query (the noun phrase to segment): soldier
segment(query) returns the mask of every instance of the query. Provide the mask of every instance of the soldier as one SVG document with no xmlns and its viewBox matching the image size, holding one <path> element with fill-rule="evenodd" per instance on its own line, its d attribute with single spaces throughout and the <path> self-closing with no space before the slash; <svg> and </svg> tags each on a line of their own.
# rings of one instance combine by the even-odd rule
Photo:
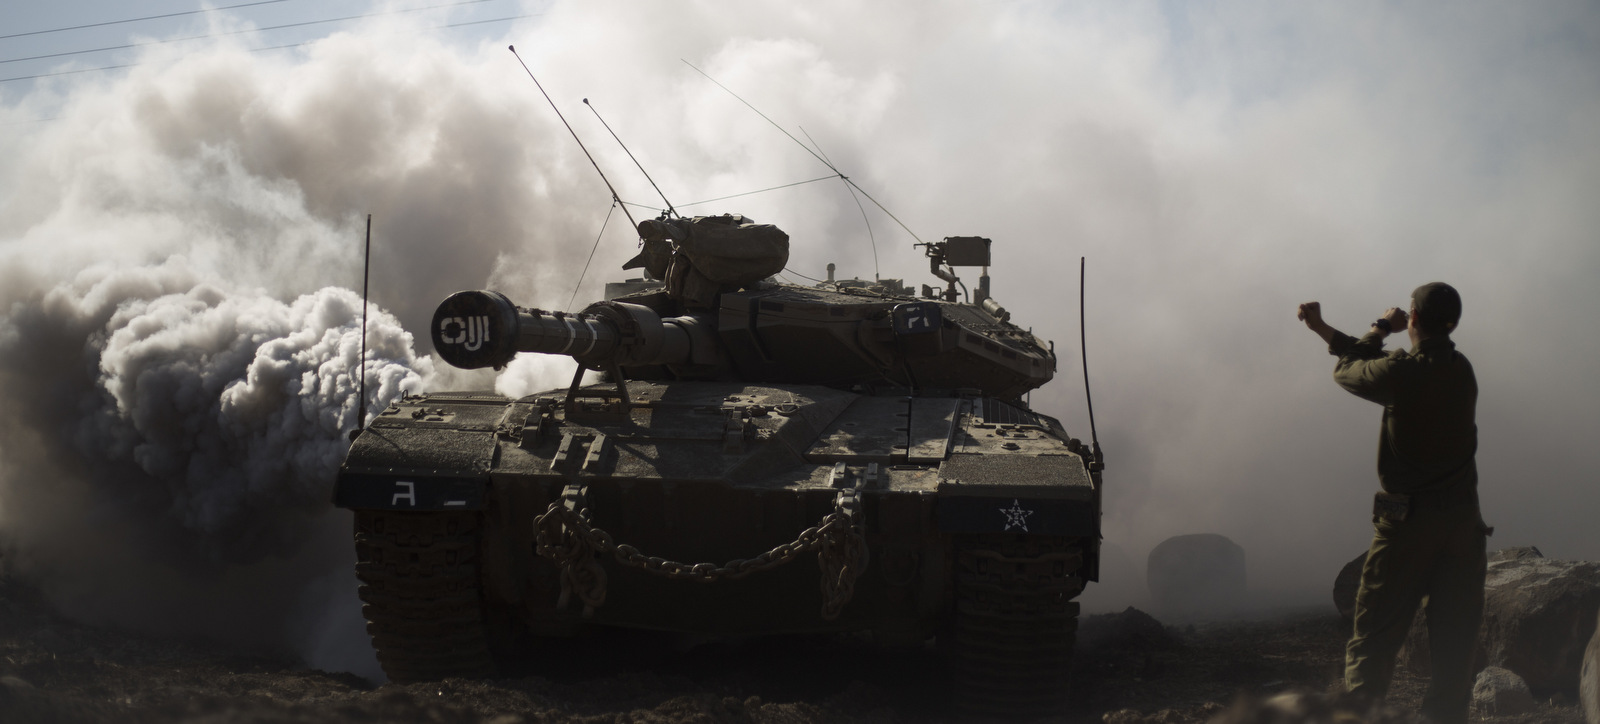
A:
<svg viewBox="0 0 1600 724">
<path fill-rule="evenodd" d="M 1384 406 L 1378 457 L 1380 488 L 1374 503 L 1374 535 L 1363 570 L 1356 602 L 1353 636 L 1347 644 L 1345 682 L 1350 694 L 1373 705 L 1382 701 L 1389 687 L 1396 657 L 1419 605 L 1426 608 L 1432 675 L 1421 712 L 1436 723 L 1465 722 L 1473 684 L 1472 660 L 1484 604 L 1485 537 L 1492 531 L 1482 523 L 1477 496 L 1475 404 L 1478 390 L 1471 365 L 1449 338 L 1460 318 L 1461 302 L 1456 289 L 1435 281 L 1414 290 L 1410 315 L 1396 307 L 1386 311 L 1359 341 L 1323 322 L 1319 302 L 1300 304 L 1298 318 L 1327 342 L 1331 353 L 1339 358 L 1334 371 L 1335 382 L 1354 395 Z M 1408 329 L 1412 349 L 1383 352 L 1383 339 L 1399 328 Z"/>
</svg>

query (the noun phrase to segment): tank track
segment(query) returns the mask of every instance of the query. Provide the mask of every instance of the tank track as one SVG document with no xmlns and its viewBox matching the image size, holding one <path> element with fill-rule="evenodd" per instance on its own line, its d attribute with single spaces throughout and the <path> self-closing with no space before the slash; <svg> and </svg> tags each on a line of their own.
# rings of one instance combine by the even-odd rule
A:
<svg viewBox="0 0 1600 724">
<path fill-rule="evenodd" d="M 471 512 L 400 512 L 359 510 L 355 512 L 356 569 L 366 625 L 381 666 L 390 680 L 402 683 L 456 677 L 484 677 L 495 672 L 479 582 L 479 515 Z"/>
<path fill-rule="evenodd" d="M 952 626 L 951 662 L 958 706 L 971 713 L 994 716 L 1021 716 L 1057 713 L 1066 705 L 1071 657 L 1076 635 L 1079 604 L 1072 599 L 1083 590 L 1084 580 L 1078 575 L 1083 559 L 1080 540 L 1074 538 L 994 535 L 957 537 L 955 555 L 955 608 Z"/>
</svg>

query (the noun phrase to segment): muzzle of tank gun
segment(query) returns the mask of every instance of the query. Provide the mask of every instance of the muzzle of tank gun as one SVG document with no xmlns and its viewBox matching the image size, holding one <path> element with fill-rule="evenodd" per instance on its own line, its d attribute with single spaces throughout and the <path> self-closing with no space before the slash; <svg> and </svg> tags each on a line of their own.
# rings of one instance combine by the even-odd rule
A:
<svg viewBox="0 0 1600 724">
<path fill-rule="evenodd" d="M 696 317 L 663 318 L 645 306 L 616 302 L 598 302 L 575 314 L 516 307 L 505 295 L 492 291 L 464 291 L 453 294 L 440 304 L 433 318 L 431 333 L 436 351 L 451 365 L 466 369 L 506 366 L 519 352 L 567 355 L 590 367 L 672 364 L 702 364 L 715 362 L 713 332 Z"/>
</svg>

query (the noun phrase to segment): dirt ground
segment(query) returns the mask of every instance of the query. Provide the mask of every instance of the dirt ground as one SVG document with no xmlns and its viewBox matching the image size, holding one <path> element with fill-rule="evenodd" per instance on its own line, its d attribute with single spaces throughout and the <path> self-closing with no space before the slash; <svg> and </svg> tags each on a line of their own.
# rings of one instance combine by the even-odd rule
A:
<svg viewBox="0 0 1600 724">
<path fill-rule="evenodd" d="M 681 638 L 632 632 L 605 632 L 535 651 L 502 679 L 376 686 L 353 675 L 307 670 L 291 659 L 239 653 L 203 643 L 156 639 L 72 623 L 58 616 L 25 584 L 0 580 L 0 722 L 188 722 L 201 723 L 352 722 L 417 722 L 511 724 L 526 722 L 644 723 L 665 722 L 917 722 L 962 721 L 952 715 L 937 652 L 932 649 L 882 650 L 857 637 L 796 637 L 687 645 Z M 1284 613 L 1271 619 L 1168 627 L 1132 609 L 1124 613 L 1083 618 L 1069 710 L 1042 721 L 1182 724 L 1209 720 L 1244 695 L 1258 698 L 1288 691 L 1326 692 L 1338 682 L 1345 626 L 1333 612 Z M 1478 721 L 1550 724 L 1583 720 L 1572 698 L 1558 695 L 1531 714 Z M 1400 712 L 1414 709 L 1425 682 L 1402 673 L 1390 701 Z"/>
</svg>

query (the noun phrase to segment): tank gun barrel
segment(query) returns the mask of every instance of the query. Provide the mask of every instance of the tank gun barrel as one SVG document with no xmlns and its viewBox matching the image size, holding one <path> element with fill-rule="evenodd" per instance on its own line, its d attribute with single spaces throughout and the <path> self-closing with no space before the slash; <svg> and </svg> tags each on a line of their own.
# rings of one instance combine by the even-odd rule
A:
<svg viewBox="0 0 1600 724">
<path fill-rule="evenodd" d="M 436 351 L 451 365 L 467 369 L 505 366 L 519 352 L 567 355 L 590 367 L 707 363 L 714 360 L 714 343 L 710 329 L 695 316 L 662 318 L 646 306 L 616 302 L 598 302 L 575 314 L 517 307 L 502 293 L 491 291 L 462 291 L 447 297 L 436 310 L 430 330 Z"/>
</svg>

